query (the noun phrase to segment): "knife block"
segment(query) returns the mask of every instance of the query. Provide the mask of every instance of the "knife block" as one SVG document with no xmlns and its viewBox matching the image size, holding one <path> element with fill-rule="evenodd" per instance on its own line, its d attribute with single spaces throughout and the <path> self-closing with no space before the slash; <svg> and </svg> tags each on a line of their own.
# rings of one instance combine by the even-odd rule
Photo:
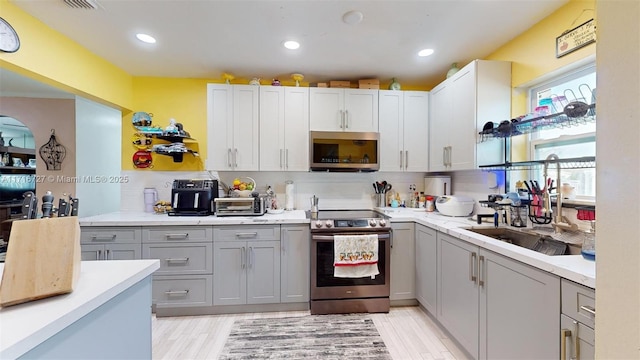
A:
<svg viewBox="0 0 640 360">
<path fill-rule="evenodd" d="M 74 217 L 49 218 L 14 221 L 12 225 L 0 288 L 0 306 L 4 307 L 58 295 L 72 292 L 79 278 L 81 257 L 80 244 L 80 228 L 78 218 Z"/>
</svg>

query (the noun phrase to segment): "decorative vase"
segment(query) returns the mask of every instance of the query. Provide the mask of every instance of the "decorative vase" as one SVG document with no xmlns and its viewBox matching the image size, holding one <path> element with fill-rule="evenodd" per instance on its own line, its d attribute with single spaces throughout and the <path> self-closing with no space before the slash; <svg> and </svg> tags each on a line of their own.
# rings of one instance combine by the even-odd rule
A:
<svg viewBox="0 0 640 360">
<path fill-rule="evenodd" d="M 392 81 L 389 86 L 389 90 L 400 90 L 401 88 L 401 86 L 399 82 L 397 82 L 396 78 L 393 78 Z"/>
<path fill-rule="evenodd" d="M 448 78 L 455 74 L 456 73 L 460 70 L 457 66 L 457 63 L 453 63 L 451 67 L 448 71 L 446 75 L 446 78 Z"/>
</svg>

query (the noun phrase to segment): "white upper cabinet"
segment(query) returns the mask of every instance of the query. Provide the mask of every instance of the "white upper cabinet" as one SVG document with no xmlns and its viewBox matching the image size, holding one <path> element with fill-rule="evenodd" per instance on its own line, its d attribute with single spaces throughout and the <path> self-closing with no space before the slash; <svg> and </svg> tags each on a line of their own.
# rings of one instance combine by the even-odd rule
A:
<svg viewBox="0 0 640 360">
<path fill-rule="evenodd" d="M 483 142 L 479 142 L 479 133 L 486 122 L 498 122 L 511 118 L 511 63 L 502 61 L 475 60 L 434 88 L 431 92 L 431 108 L 429 132 L 429 171 L 443 171 L 476 169 L 479 165 L 495 164 L 504 162 L 504 142 L 498 139 Z"/>
<path fill-rule="evenodd" d="M 208 146 L 207 169 L 220 171 L 229 170 L 235 170 L 254 171 L 259 169 L 258 147 L 259 135 L 258 109 L 259 87 L 246 85 L 207 84 L 207 138 Z"/>
<path fill-rule="evenodd" d="M 424 172 L 428 171 L 428 147 L 429 92 L 421 91 L 403 91 L 379 90 L 379 106 L 380 156 L 381 162 L 380 171 L 401 171 Z"/>
<path fill-rule="evenodd" d="M 331 131 L 378 132 L 378 90 L 364 89 L 326 88 L 310 88 L 310 130 L 317 131 Z"/>
<path fill-rule="evenodd" d="M 260 92 L 260 171 L 309 171 L 309 88 L 296 87 L 262 86 Z"/>
</svg>

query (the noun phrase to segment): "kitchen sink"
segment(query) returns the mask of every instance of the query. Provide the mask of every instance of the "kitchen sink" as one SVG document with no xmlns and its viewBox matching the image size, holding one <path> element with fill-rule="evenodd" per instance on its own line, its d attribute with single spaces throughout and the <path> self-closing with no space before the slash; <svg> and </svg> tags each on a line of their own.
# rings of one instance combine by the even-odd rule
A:
<svg viewBox="0 0 640 360">
<path fill-rule="evenodd" d="M 547 235 L 542 235 L 515 230 L 507 228 L 470 228 L 469 231 L 483 235 L 508 243 L 521 247 L 548 255 L 567 255 L 571 254 L 568 244 L 564 242 L 554 239 Z"/>
</svg>

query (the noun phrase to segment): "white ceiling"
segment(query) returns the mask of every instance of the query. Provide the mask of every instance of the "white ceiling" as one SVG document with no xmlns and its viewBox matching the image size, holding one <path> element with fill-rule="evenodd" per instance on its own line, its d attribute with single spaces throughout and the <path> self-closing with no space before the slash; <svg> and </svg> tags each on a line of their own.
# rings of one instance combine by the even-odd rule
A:
<svg viewBox="0 0 640 360">
<path fill-rule="evenodd" d="M 39 1 L 27 0 L 10 0 L 16 5 L 39 20 L 134 76 L 145 76 L 220 79 L 223 72 L 233 73 L 237 78 L 290 79 L 291 73 L 303 73 L 306 82 L 378 78 L 386 84 L 395 76 L 401 84 L 409 86 L 430 87 L 443 80 L 453 61 L 463 65 L 476 58 L 483 58 L 569 1 L 567 0 L 453 0 L 373 1 L 293 0 L 287 1 L 203 0 L 97 0 L 98 10 L 73 9 L 60 0 Z M 343 14 L 353 9 L 364 15 L 361 23 L 352 26 L 341 21 Z M 138 31 L 154 35 L 158 41 L 152 45 L 140 43 L 133 37 Z M 282 41 L 293 38 L 301 43 L 300 49 L 293 51 L 283 48 Z M 422 48 L 434 48 L 435 54 L 419 59 L 416 54 Z M 0 72 L 3 93 L 10 90 L 5 83 L 6 71 Z"/>
</svg>

